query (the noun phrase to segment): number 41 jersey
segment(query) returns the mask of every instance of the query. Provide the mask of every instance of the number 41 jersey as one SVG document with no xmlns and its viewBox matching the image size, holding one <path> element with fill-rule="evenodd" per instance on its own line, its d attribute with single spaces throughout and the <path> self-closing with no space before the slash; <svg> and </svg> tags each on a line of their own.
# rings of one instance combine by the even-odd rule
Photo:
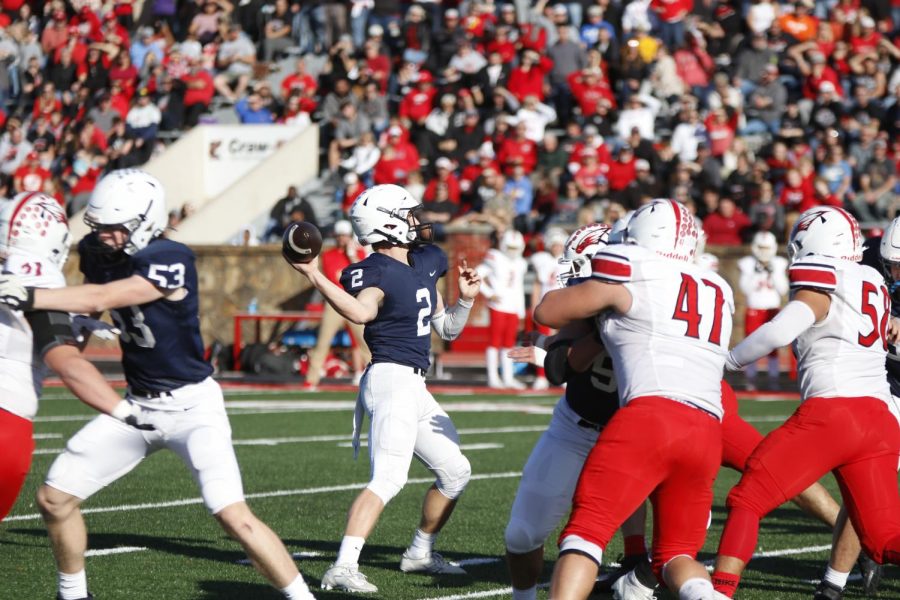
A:
<svg viewBox="0 0 900 600">
<path fill-rule="evenodd" d="M 202 381 L 212 373 L 212 367 L 204 359 L 204 349 L 200 333 L 198 283 L 194 254 L 186 245 L 174 241 L 158 238 L 132 256 L 119 252 L 111 255 L 98 252 L 95 234 L 90 234 L 79 243 L 80 267 L 87 283 L 102 284 L 139 275 L 161 290 L 185 289 L 186 295 L 180 300 L 160 299 L 146 304 L 117 309 L 109 311 L 121 332 L 119 339 L 123 354 L 122 361 L 126 379 L 130 388 L 150 392 L 165 392 Z"/>
<path fill-rule="evenodd" d="M 439 247 L 432 245 L 414 246 L 409 253 L 409 265 L 388 256 L 377 252 L 343 270 L 340 282 L 346 291 L 355 296 L 367 288 L 374 287 L 383 290 L 384 298 L 376 318 L 365 325 L 364 338 L 372 354 L 372 363 L 389 362 L 426 370 L 430 364 L 431 334 L 431 320 L 437 300 L 436 281 L 448 271 L 447 257 Z"/>
<path fill-rule="evenodd" d="M 625 285 L 632 297 L 632 306 L 626 314 L 612 313 L 604 320 L 601 331 L 604 345 L 612 356 L 621 404 L 642 396 L 661 396 L 693 405 L 721 418 L 723 414 L 721 399 L 721 380 L 731 335 L 734 306 L 732 290 L 721 277 L 694 264 L 661 257 L 654 252 L 636 245 L 614 245 L 602 249 L 592 260 L 592 277 L 601 281 Z"/>
<path fill-rule="evenodd" d="M 798 260 L 789 267 L 789 278 L 792 291 L 806 288 L 829 294 L 831 298 L 830 309 L 825 319 L 806 330 L 794 341 L 794 349 L 798 359 L 798 368 L 802 400 L 813 397 L 875 397 L 890 403 L 891 396 L 885 368 L 885 360 L 887 351 L 886 330 L 890 316 L 891 302 L 883 277 L 873 268 L 845 260 L 809 255 Z"/>
</svg>

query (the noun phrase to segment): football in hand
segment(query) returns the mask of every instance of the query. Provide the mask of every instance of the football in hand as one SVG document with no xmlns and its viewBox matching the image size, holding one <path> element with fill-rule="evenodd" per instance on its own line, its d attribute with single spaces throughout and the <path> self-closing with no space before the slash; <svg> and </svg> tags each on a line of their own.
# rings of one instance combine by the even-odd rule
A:
<svg viewBox="0 0 900 600">
<path fill-rule="evenodd" d="M 323 239 L 319 229 L 313 224 L 303 221 L 299 221 L 289 224 L 283 235 L 282 254 L 289 263 L 307 263 L 313 260 L 321 251 Z"/>
</svg>

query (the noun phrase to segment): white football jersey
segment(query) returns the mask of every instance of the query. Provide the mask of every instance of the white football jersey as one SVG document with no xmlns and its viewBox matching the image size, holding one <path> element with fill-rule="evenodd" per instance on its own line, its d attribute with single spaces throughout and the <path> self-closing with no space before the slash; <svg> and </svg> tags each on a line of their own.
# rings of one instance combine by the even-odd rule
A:
<svg viewBox="0 0 900 600">
<path fill-rule="evenodd" d="M 47 371 L 41 356 L 36 356 L 32 341 L 32 331 L 23 313 L 0 304 L 0 408 L 30 421 L 36 414 L 43 381 Z M 63 275 L 52 262 L 16 251 L 8 257 L 3 266 L 3 273 L 22 275 L 24 285 L 48 288 L 64 287 L 65 283 Z"/>
<path fill-rule="evenodd" d="M 885 366 L 887 347 L 885 331 L 890 317 L 890 297 L 881 274 L 871 267 L 844 260 L 812 255 L 797 260 L 789 269 L 791 290 L 807 288 L 828 293 L 831 298 L 831 306 L 825 319 L 809 328 L 796 339 L 793 346 L 797 358 L 802 400 L 813 397 L 853 397 L 868 396 L 882 399 L 890 406 L 891 397 Z"/>
<path fill-rule="evenodd" d="M 612 356 L 621 405 L 642 396 L 661 396 L 687 403 L 722 417 L 721 380 L 731 335 L 734 306 L 733 293 L 728 283 L 717 274 L 692 263 L 663 258 L 652 251 L 635 245 L 613 245 L 602 249 L 592 260 L 592 277 L 602 281 L 624 284 L 633 298 L 630 310 L 623 315 L 612 310 L 600 328 L 604 344 Z"/>
<path fill-rule="evenodd" d="M 564 268 L 558 263 L 558 258 L 545 251 L 534 253 L 530 258 L 531 265 L 535 273 L 535 277 L 537 282 L 540 287 L 538 301 L 548 292 L 559 288 L 559 277 Z"/>
<path fill-rule="evenodd" d="M 740 272 L 739 287 L 746 299 L 746 308 L 764 310 L 781 308 L 782 300 L 787 294 L 789 290 L 789 283 L 787 275 L 788 261 L 783 257 L 777 256 L 769 263 L 768 268 L 753 256 L 746 256 L 737 261 Z"/>
<path fill-rule="evenodd" d="M 490 249 L 487 254 L 483 263 L 477 267 L 477 271 L 483 278 L 481 293 L 488 298 L 488 307 L 496 311 L 515 314 L 521 318 L 525 315 L 524 279 L 528 266 L 527 261 L 521 257 L 512 258 L 498 249 Z"/>
</svg>

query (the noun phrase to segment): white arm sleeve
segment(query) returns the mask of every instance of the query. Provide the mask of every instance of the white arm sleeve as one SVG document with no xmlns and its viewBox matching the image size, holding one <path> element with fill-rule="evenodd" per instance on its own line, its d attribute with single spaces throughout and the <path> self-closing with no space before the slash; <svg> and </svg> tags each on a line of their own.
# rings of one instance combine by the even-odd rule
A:
<svg viewBox="0 0 900 600">
<path fill-rule="evenodd" d="M 765 356 L 776 349 L 789 344 L 795 340 L 798 336 L 815 323 L 815 315 L 811 307 L 802 301 L 795 300 L 788 303 L 773 320 L 763 325 L 740 343 L 730 352 L 726 361 L 726 367 L 732 370 L 738 370 L 751 363 Z"/>
<path fill-rule="evenodd" d="M 470 310 L 474 303 L 473 301 L 465 301 L 461 298 L 453 306 L 440 313 L 433 315 L 431 321 L 432 326 L 436 333 L 443 339 L 449 341 L 456 339 L 462 331 L 467 321 Z"/>
</svg>

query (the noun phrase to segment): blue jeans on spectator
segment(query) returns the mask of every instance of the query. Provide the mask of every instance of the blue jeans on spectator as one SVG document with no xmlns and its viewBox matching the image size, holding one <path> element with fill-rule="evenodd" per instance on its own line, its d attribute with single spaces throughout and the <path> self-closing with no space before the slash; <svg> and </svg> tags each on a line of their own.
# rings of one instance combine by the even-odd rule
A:
<svg viewBox="0 0 900 600">
<path fill-rule="evenodd" d="M 657 26 L 659 35 L 664 45 L 670 49 L 675 49 L 682 45 L 685 33 L 684 19 L 671 23 L 666 22 L 661 19 L 657 19 Z"/>
<path fill-rule="evenodd" d="M 369 17 L 369 8 L 363 8 L 354 16 L 354 11 L 351 10 L 350 22 L 351 34 L 355 48 L 360 49 L 366 41 L 367 35 L 367 29 Z"/>
<path fill-rule="evenodd" d="M 324 51 L 324 8 L 320 5 L 312 6 L 308 5 L 304 5 L 299 12 L 295 13 L 292 31 L 296 32 L 297 44 L 300 48 L 300 54 L 306 54 L 317 50 Z"/>
<path fill-rule="evenodd" d="M 751 93 L 758 87 L 758 84 L 752 81 L 745 79 L 741 79 L 739 88 L 744 98 L 748 98 Z"/>
<path fill-rule="evenodd" d="M 750 118 L 747 122 L 745 127 L 740 131 L 740 135 L 754 135 L 766 133 L 777 134 L 780 129 L 780 119 L 775 119 L 771 121 L 766 121 L 756 118 Z"/>
</svg>

